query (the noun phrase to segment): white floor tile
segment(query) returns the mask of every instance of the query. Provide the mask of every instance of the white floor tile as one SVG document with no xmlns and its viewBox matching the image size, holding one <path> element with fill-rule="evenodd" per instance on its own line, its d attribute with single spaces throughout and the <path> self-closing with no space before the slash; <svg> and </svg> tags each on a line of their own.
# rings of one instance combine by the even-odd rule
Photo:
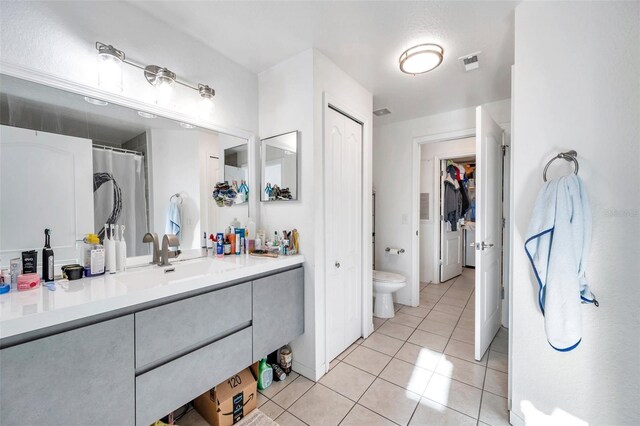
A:
<svg viewBox="0 0 640 426">
<path fill-rule="evenodd" d="M 286 409 L 290 406 L 308 390 L 315 384 L 303 376 L 298 376 L 290 385 L 286 387 L 271 400 L 280 406 Z"/>
<path fill-rule="evenodd" d="M 446 376 L 481 389 L 482 389 L 484 383 L 486 367 L 451 356 L 444 355 L 441 359 L 435 371 L 436 372 L 441 375 Z"/>
<path fill-rule="evenodd" d="M 426 398 L 422 398 L 419 403 L 409 425 L 424 426 L 475 426 L 477 421 L 473 418 Z"/>
<path fill-rule="evenodd" d="M 479 411 L 482 392 L 481 390 L 472 386 L 459 382 L 447 377 L 438 374 L 434 374 L 429 383 L 423 395 L 427 398 L 467 415 L 477 419 Z"/>
<path fill-rule="evenodd" d="M 371 384 L 375 380 L 376 376 L 361 370 L 345 363 L 339 363 L 341 364 L 321 378 L 319 382 L 329 388 L 354 401 L 357 401 Z"/>
<path fill-rule="evenodd" d="M 418 329 L 442 336 L 446 337 L 450 337 L 454 329 L 454 324 L 448 324 L 435 321 L 431 319 L 425 319 L 418 327 Z"/>
<path fill-rule="evenodd" d="M 417 394 L 421 395 L 424 391 L 433 372 L 409 363 L 398 359 L 392 359 L 390 363 L 385 368 L 379 377 Z"/>
<path fill-rule="evenodd" d="M 508 374 L 508 354 L 499 352 L 490 349 L 488 363 L 488 367 Z"/>
<path fill-rule="evenodd" d="M 343 426 L 395 426 L 395 423 L 364 407 L 358 404 L 356 404 L 349 413 L 340 425 Z"/>
<path fill-rule="evenodd" d="M 268 398 L 271 399 L 295 380 L 299 375 L 293 371 L 292 373 L 288 375 L 286 379 L 283 381 L 278 382 L 274 381 L 267 389 L 258 391 Z"/>
<path fill-rule="evenodd" d="M 316 385 L 291 406 L 289 410 L 293 415 L 311 426 L 319 425 L 326 426 L 338 425 L 351 409 L 355 403 L 322 385 Z"/>
<path fill-rule="evenodd" d="M 443 355 L 441 352 L 435 351 L 410 343 L 405 343 L 398 353 L 396 354 L 395 358 L 405 361 L 431 371 L 435 370 L 439 361 Z"/>
<path fill-rule="evenodd" d="M 262 412 L 273 420 L 274 420 L 284 412 L 284 409 L 276 404 L 272 401 L 268 401 L 260 407 L 260 411 L 262 411 Z"/>
<path fill-rule="evenodd" d="M 414 328 L 420 325 L 421 319 L 411 315 L 405 314 L 401 312 L 397 312 L 394 317 L 389 319 L 388 321 L 399 324 Z"/>
<path fill-rule="evenodd" d="M 363 346 L 360 346 L 344 359 L 344 362 L 368 372 L 372 374 L 377 375 L 383 370 L 391 359 L 391 357 Z"/>
<path fill-rule="evenodd" d="M 432 320 L 434 321 L 452 325 L 456 324 L 459 318 L 459 315 L 455 315 L 442 312 L 434 311 L 433 310 L 427 315 L 426 319 Z"/>
<path fill-rule="evenodd" d="M 483 365 L 486 365 L 488 356 L 485 354 L 481 361 L 476 361 L 474 357 L 475 351 L 475 345 L 455 340 L 450 340 L 446 347 L 444 351 L 445 355 L 450 355 L 468 361 L 476 363 Z"/>
<path fill-rule="evenodd" d="M 507 399 L 488 392 L 483 392 L 480 416 L 480 421 L 481 421 L 492 426 L 509 426 L 509 416 L 507 406 Z"/>
<path fill-rule="evenodd" d="M 417 404 L 420 399 L 419 395 L 408 391 L 405 389 L 380 379 L 376 380 L 362 397 L 359 402 L 363 406 L 401 425 L 407 425 Z"/>
<path fill-rule="evenodd" d="M 276 420 L 276 424 L 277 422 L 279 426 L 305 426 L 306 424 L 299 419 L 294 416 L 290 413 L 286 411 L 285 410 Z"/>
<path fill-rule="evenodd" d="M 496 370 L 491 369 L 487 369 L 487 371 L 484 386 L 484 390 L 492 393 L 506 398 L 508 394 L 508 385 L 507 374 Z"/>
<path fill-rule="evenodd" d="M 429 313 L 430 309 L 430 308 L 425 307 L 421 306 L 417 307 L 404 306 L 400 311 L 400 313 L 404 313 L 410 315 L 415 316 L 419 318 L 424 318 Z"/>
<path fill-rule="evenodd" d="M 442 353 L 446 346 L 448 341 L 448 337 L 444 337 L 436 334 L 417 329 L 410 337 L 407 342 L 413 343 Z"/>
<path fill-rule="evenodd" d="M 402 346 L 405 342 L 403 341 L 377 332 L 370 335 L 361 345 L 377 351 L 383 353 L 387 355 L 394 356 Z"/>
<path fill-rule="evenodd" d="M 451 336 L 452 339 L 460 341 L 471 344 L 475 344 L 475 330 L 470 330 L 456 327 L 453 332 Z"/>
<path fill-rule="evenodd" d="M 400 324 L 394 323 L 387 321 L 377 330 L 377 332 L 402 340 L 407 340 L 409 336 L 414 332 L 414 328 L 405 326 Z"/>
</svg>

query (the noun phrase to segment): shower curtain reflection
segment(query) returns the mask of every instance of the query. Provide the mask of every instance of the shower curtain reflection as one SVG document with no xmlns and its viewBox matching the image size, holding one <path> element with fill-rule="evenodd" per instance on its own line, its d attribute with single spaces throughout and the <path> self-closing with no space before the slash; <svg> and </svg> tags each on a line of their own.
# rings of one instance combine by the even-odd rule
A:
<svg viewBox="0 0 640 426">
<path fill-rule="evenodd" d="M 105 223 L 116 223 L 120 225 L 126 225 L 125 232 L 125 238 L 127 242 L 127 256 L 139 256 L 149 254 L 149 247 L 141 242 L 140 236 L 145 234 L 148 230 L 147 209 L 145 193 L 145 179 L 144 156 L 139 154 L 119 152 L 112 150 L 93 147 L 93 176 L 95 233 L 103 234 L 103 227 Z"/>
</svg>

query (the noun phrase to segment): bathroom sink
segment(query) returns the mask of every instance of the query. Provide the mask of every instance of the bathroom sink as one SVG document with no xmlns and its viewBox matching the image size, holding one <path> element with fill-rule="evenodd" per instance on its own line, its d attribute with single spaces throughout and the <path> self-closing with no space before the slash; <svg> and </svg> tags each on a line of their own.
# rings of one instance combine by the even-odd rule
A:
<svg viewBox="0 0 640 426">
<path fill-rule="evenodd" d="M 168 285 L 174 283 L 200 279 L 206 279 L 231 270 L 237 269 L 241 266 L 235 263 L 208 258 L 202 258 L 193 260 L 179 261 L 174 261 L 171 265 L 163 266 L 151 265 L 131 271 L 129 271 L 116 277 L 117 282 L 133 290 L 155 287 L 159 285 Z"/>
</svg>

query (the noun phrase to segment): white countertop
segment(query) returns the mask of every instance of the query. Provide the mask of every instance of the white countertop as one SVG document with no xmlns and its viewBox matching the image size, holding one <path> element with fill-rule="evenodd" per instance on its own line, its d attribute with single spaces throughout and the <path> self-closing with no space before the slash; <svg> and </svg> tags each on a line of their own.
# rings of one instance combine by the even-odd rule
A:
<svg viewBox="0 0 640 426">
<path fill-rule="evenodd" d="M 175 261 L 169 266 L 161 267 L 154 265 L 132 268 L 125 272 L 71 281 L 65 286 L 58 285 L 54 292 L 42 286 L 38 289 L 18 292 L 13 290 L 8 293 L 0 295 L 0 340 L 9 337 L 129 307 L 175 295 L 261 274 L 303 263 L 305 257 L 300 255 L 263 258 L 246 255 L 235 256 L 231 255 L 220 259 L 211 257 L 182 261 Z M 176 268 L 173 272 L 164 273 L 166 268 Z"/>
</svg>

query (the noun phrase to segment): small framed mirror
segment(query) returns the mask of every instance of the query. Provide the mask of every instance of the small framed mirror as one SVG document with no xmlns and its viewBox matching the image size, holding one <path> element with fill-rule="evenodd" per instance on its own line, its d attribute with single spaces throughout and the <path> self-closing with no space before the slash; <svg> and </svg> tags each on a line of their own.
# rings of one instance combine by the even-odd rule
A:
<svg viewBox="0 0 640 426">
<path fill-rule="evenodd" d="M 261 195 L 261 201 L 292 201 L 298 199 L 299 163 L 299 139 L 297 131 L 290 132 L 261 140 L 261 176 L 262 180 Z"/>
</svg>

